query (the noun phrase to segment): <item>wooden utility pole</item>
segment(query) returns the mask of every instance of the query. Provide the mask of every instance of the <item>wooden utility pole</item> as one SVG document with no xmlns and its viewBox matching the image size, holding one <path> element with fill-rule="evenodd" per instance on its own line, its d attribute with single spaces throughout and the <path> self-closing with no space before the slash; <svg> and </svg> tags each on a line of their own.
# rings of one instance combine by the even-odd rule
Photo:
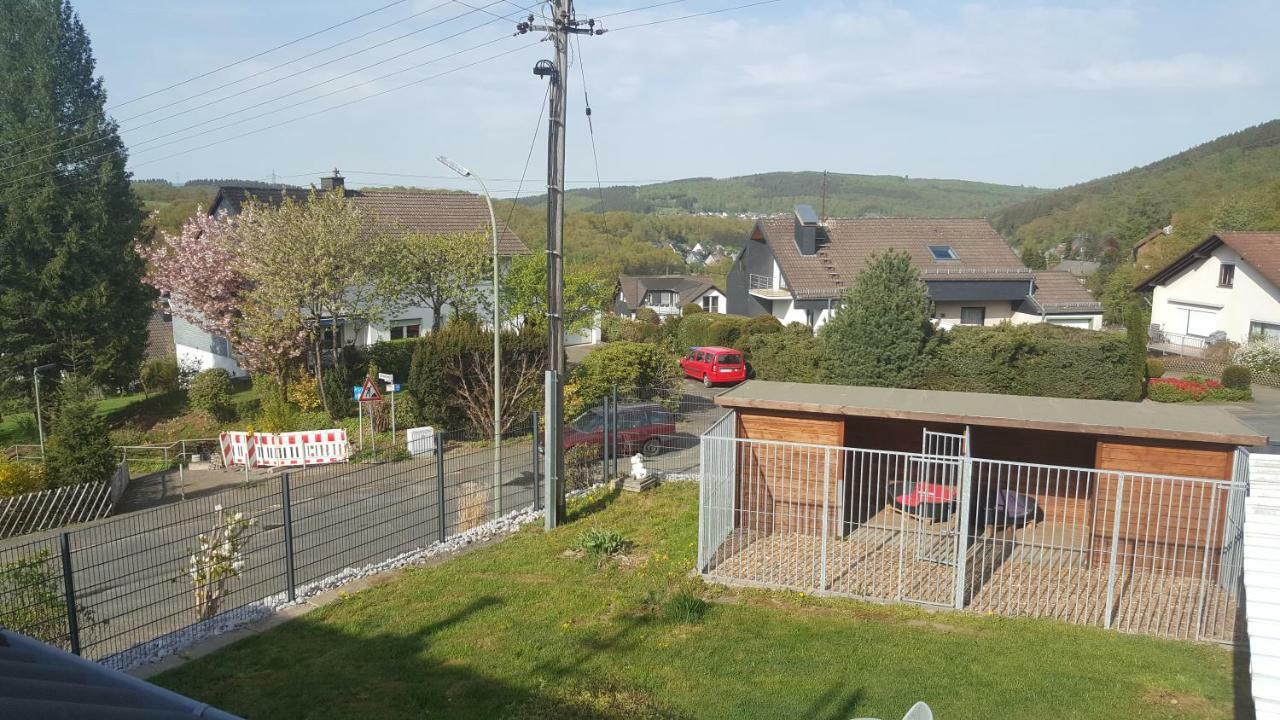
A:
<svg viewBox="0 0 1280 720">
<path fill-rule="evenodd" d="M 594 20 L 580 21 L 575 18 L 572 0 L 551 0 L 552 12 L 547 24 L 535 24 L 533 15 L 517 25 L 517 33 L 522 34 L 534 31 L 546 32 L 554 45 L 555 57 L 553 61 L 542 60 L 535 64 L 534 74 L 550 80 L 547 182 L 547 258 L 548 372 L 547 405 L 544 416 L 547 428 L 544 439 L 546 485 L 554 490 L 554 503 L 547 503 L 547 528 L 560 524 L 565 511 L 563 432 L 563 388 L 566 368 L 565 363 L 563 315 L 563 270 L 564 188 L 566 109 L 570 35 L 603 34 L 603 29 L 596 29 Z"/>
</svg>

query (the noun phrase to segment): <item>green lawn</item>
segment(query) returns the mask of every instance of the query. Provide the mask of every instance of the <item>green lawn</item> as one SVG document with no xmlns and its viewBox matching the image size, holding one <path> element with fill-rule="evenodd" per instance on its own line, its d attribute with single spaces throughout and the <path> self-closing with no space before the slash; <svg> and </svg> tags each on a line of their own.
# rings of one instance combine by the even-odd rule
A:
<svg viewBox="0 0 1280 720">
<path fill-rule="evenodd" d="M 571 524 L 548 535 L 532 527 L 505 541 L 431 568 L 407 570 L 392 580 L 155 678 L 167 687 L 251 718 L 627 718 L 899 718 L 915 700 L 927 699 L 941 720 L 1020 718 L 1227 718 L 1232 716 L 1232 655 L 1222 648 L 1116 634 L 1047 621 L 1016 620 L 763 592 L 702 586 L 686 578 L 695 554 L 696 489 L 688 485 L 671 485 L 640 496 L 608 497 L 574 510 Z M 634 542 L 624 557 L 600 566 L 568 549 L 585 528 L 617 529 Z M 662 599 L 689 585 L 712 602 L 700 622 L 670 620 Z"/>
</svg>

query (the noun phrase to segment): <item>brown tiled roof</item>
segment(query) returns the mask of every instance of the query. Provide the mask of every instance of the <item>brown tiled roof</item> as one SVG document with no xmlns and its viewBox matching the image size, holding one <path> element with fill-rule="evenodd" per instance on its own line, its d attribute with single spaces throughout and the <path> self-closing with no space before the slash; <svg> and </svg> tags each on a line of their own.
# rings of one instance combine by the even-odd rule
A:
<svg viewBox="0 0 1280 720">
<path fill-rule="evenodd" d="M 1081 283 L 1078 278 L 1065 271 L 1039 271 L 1034 273 L 1035 285 L 1034 295 L 1030 298 L 1033 312 L 1041 311 L 1049 313 L 1062 312 L 1071 312 L 1094 313 L 1102 311 L 1102 305 Z"/>
<path fill-rule="evenodd" d="M 147 342 L 144 357 L 148 359 L 168 357 L 175 355 L 174 335 L 171 318 L 163 311 L 159 309 L 153 311 L 147 325 Z"/>
<path fill-rule="evenodd" d="M 790 288 L 798 298 L 837 297 L 850 288 L 873 254 L 893 249 L 907 252 L 924 279 L 1028 279 L 1031 272 L 985 219 L 938 218 L 880 218 L 828 219 L 818 231 L 818 252 L 810 256 L 801 255 L 795 243 L 795 221 L 793 217 L 765 218 L 759 224 Z M 956 252 L 958 260 L 940 261 L 933 259 L 929 245 L 948 245 Z"/>
<path fill-rule="evenodd" d="M 1151 290 L 1156 286 L 1176 276 L 1192 265 L 1207 257 L 1220 245 L 1227 245 L 1271 283 L 1280 286 L 1280 232 L 1226 232 L 1212 235 L 1163 267 L 1135 287 L 1137 291 Z"/>
<path fill-rule="evenodd" d="M 623 305 L 626 311 L 631 311 L 638 307 L 649 290 L 678 292 L 681 305 L 694 301 L 708 290 L 716 287 L 711 278 L 700 276 L 678 275 L 638 276 L 619 275 L 619 284 L 624 300 Z"/>
<path fill-rule="evenodd" d="M 429 191 L 363 190 L 345 189 L 345 195 L 353 198 L 357 206 L 404 231 L 434 234 L 480 231 L 490 232 L 490 220 L 485 199 L 479 195 L 463 192 Z M 228 186 L 221 188 L 213 206 L 237 214 L 251 198 L 265 204 L 279 205 L 286 197 L 303 202 L 311 190 L 294 187 L 270 188 L 253 188 Z M 499 251 L 502 255 L 528 254 L 529 250 L 510 228 L 498 217 Z"/>
</svg>

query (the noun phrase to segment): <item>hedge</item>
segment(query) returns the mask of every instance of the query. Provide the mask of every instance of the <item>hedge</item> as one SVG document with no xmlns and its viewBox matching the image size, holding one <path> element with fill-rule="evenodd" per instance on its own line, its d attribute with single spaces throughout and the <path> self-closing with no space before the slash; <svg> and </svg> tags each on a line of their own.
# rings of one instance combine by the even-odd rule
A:
<svg viewBox="0 0 1280 720">
<path fill-rule="evenodd" d="M 1133 372 L 1133 360 L 1128 340 L 1123 333 L 1104 333 L 1046 324 L 1004 325 L 990 327 L 957 327 L 946 333 L 927 368 L 922 386 L 929 389 L 997 393 L 1032 396 L 1122 400 L 1139 400 L 1142 392 L 1142 383 Z"/>
<path fill-rule="evenodd" d="M 407 339 L 376 342 L 368 351 L 369 364 L 375 366 L 380 373 L 391 373 L 399 383 L 407 383 L 411 370 L 413 357 L 416 347 L 417 339 L 412 337 Z"/>
<path fill-rule="evenodd" d="M 789 331 L 751 335 L 743 340 L 740 346 L 754 378 L 763 380 L 814 383 L 822 383 L 827 381 L 822 345 L 818 339 L 808 332 L 802 333 Z"/>
</svg>

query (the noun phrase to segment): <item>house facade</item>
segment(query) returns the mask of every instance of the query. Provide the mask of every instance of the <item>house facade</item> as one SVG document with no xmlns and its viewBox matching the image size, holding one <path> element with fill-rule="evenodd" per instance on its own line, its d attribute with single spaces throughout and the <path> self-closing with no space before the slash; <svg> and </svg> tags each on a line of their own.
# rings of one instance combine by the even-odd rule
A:
<svg viewBox="0 0 1280 720">
<path fill-rule="evenodd" d="M 1153 343 L 1191 349 L 1204 347 L 1212 336 L 1243 344 L 1256 335 L 1280 341 L 1280 232 L 1231 232 L 1212 235 L 1156 272 L 1134 289 L 1140 292 L 1151 292 L 1151 326 Z"/>
<path fill-rule="evenodd" d="M 619 277 L 617 296 L 615 300 L 615 312 L 625 317 L 634 317 L 636 311 L 642 308 L 652 309 L 662 318 L 680 314 L 685 305 L 696 304 L 707 312 L 724 314 L 728 312 L 728 297 L 707 277 L 682 275 L 631 276 L 623 275 Z"/>
<path fill-rule="evenodd" d="M 1037 294 L 1037 278 L 987 221 L 981 219 L 873 218 L 834 218 L 821 221 L 810 206 L 798 205 L 793 216 L 759 219 L 746 245 L 728 274 L 728 313 L 752 316 L 771 314 L 784 323 L 800 322 L 816 329 L 824 324 L 874 254 L 892 249 L 907 252 L 926 285 L 935 309 L 935 322 L 943 328 L 963 324 L 994 326 L 1002 322 L 1046 322 L 1051 315 L 1066 322 L 1068 309 L 1090 317 L 1089 327 L 1101 328 L 1101 308 L 1069 273 L 1044 273 L 1048 308 L 1029 301 Z M 1067 308 L 1068 304 L 1090 302 L 1089 307 Z M 1095 327 L 1091 316 L 1099 316 Z"/>
<path fill-rule="evenodd" d="M 385 223 L 408 232 L 428 234 L 449 234 L 481 231 L 489 238 L 490 220 L 487 203 L 482 196 L 469 193 L 445 191 L 354 190 L 345 188 L 342 176 L 335 169 L 334 176 L 321 178 L 320 194 L 341 188 L 374 222 Z M 171 337 L 173 353 L 181 367 L 197 370 L 223 368 L 235 376 L 245 376 L 228 341 L 163 310 L 153 317 L 149 333 L 149 355 L 161 354 L 155 349 Z M 420 337 L 432 327 L 435 315 L 429 307 L 401 306 L 384 322 L 372 322 L 354 317 L 325 318 L 320 322 L 326 327 L 324 344 L 328 346 L 334 332 L 340 345 L 368 346 L 381 341 Z M 238 214 L 250 200 L 277 206 L 287 198 L 304 203 L 312 190 L 298 187 L 261 188 L 257 187 L 222 186 L 208 212 L 212 215 L 220 213 Z M 500 264 L 507 262 L 511 256 L 530 252 L 521 240 L 499 218 L 498 227 Z M 491 310 L 486 306 L 479 309 L 482 318 Z"/>
</svg>

